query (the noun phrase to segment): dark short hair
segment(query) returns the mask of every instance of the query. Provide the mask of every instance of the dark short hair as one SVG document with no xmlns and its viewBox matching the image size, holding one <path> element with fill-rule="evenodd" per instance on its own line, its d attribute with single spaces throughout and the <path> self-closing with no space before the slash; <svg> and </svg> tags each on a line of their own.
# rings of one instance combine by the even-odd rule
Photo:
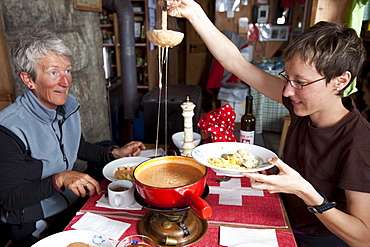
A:
<svg viewBox="0 0 370 247">
<path fill-rule="evenodd" d="M 328 82 L 332 79 L 341 75 L 347 71 L 351 72 L 351 79 L 347 86 L 351 83 L 358 74 L 363 64 L 366 55 L 366 51 L 362 40 L 357 34 L 355 30 L 344 26 L 343 24 L 321 21 L 309 28 L 297 37 L 284 49 L 283 60 L 287 61 L 293 58 L 296 54 L 300 54 L 303 61 L 314 66 L 321 75 L 325 76 Z M 342 95 L 345 88 L 338 94 Z"/>
</svg>

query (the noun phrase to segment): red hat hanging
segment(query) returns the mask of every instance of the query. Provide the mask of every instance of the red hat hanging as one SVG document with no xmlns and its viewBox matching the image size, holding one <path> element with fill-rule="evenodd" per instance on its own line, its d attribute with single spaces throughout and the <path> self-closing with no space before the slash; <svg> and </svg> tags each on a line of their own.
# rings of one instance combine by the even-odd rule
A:
<svg viewBox="0 0 370 247">
<path fill-rule="evenodd" d="M 203 130 L 205 135 L 211 132 L 211 136 L 206 139 L 205 142 L 235 142 L 238 140 L 234 134 L 234 126 L 236 115 L 229 103 L 225 105 L 219 108 L 209 112 L 199 119 L 198 123 L 198 127 Z"/>
</svg>

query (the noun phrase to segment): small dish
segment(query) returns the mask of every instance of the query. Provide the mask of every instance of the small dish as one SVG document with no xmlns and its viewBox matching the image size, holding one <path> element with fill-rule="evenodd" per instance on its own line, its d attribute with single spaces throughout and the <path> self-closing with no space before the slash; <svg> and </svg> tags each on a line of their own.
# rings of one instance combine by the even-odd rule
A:
<svg viewBox="0 0 370 247">
<path fill-rule="evenodd" d="M 183 150 L 183 148 L 182 146 L 184 142 L 184 131 L 180 132 L 178 132 L 172 135 L 172 140 L 176 147 L 181 151 Z M 193 132 L 193 140 L 194 146 L 198 146 L 201 140 L 201 135 L 199 133 L 195 132 Z"/>
</svg>

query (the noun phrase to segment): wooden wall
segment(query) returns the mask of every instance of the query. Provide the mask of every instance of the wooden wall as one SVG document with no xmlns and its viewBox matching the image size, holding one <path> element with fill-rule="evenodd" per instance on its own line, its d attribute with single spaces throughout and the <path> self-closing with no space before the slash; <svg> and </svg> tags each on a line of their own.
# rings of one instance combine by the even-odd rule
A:
<svg viewBox="0 0 370 247">
<path fill-rule="evenodd" d="M 327 21 L 334 22 L 347 23 L 350 9 L 351 9 L 351 0 L 312 0 L 311 12 L 310 16 L 309 25 L 310 27 L 319 21 Z"/>
<path fill-rule="evenodd" d="M 332 21 L 346 23 L 348 20 L 349 11 L 351 6 L 351 0 L 306 0 L 304 4 L 293 1 L 291 9 L 292 15 L 287 25 L 291 27 L 290 31 L 297 27 L 298 23 L 302 22 L 303 26 L 303 30 L 319 21 Z M 252 19 L 252 9 L 254 4 L 258 4 L 258 0 L 249 0 L 247 6 L 240 5 L 240 11 L 234 13 L 234 18 L 227 18 L 227 12 L 215 12 L 215 25 L 221 30 L 230 30 L 237 33 L 238 31 L 238 21 L 240 17 L 248 17 L 250 24 Z M 282 50 L 289 41 L 268 41 L 262 42 L 256 41 L 254 42 L 248 41 L 249 44 L 254 45 L 254 59 L 260 57 L 272 57 L 277 51 Z M 273 24 L 274 22 L 276 5 L 278 1 L 274 0 L 269 0 L 268 3 L 270 5 L 268 23 Z M 243 38 L 248 39 L 246 34 L 240 34 Z"/>
<path fill-rule="evenodd" d="M 227 12 L 216 12 L 215 17 L 215 25 L 221 30 L 229 30 L 238 33 L 238 23 L 240 17 L 248 17 L 250 23 L 252 23 L 252 13 L 253 5 L 260 5 L 257 0 L 249 0 L 247 5 L 240 5 L 240 11 L 234 13 L 234 18 L 227 18 Z M 287 42 L 288 41 L 266 41 L 262 42 L 258 41 L 249 41 L 247 35 L 248 34 L 240 34 L 250 45 L 254 45 L 254 54 L 253 58 L 255 59 L 259 57 L 272 57 L 279 50 L 283 49 Z M 299 3 L 293 2 L 290 10 L 293 14 L 291 17 L 290 21 L 287 25 L 291 27 L 290 31 L 296 27 L 297 27 L 298 23 L 303 21 L 304 17 L 305 5 Z M 275 15 L 275 11 L 277 6 L 277 1 L 273 0 L 268 0 L 269 10 L 268 24 L 274 24 Z"/>
<path fill-rule="evenodd" d="M 1 110 L 12 103 L 14 99 L 14 93 L 13 82 L 11 74 L 10 66 L 8 57 L 6 44 L 3 33 L 2 24 L 0 20 L 0 75 L 0 110 Z"/>
</svg>

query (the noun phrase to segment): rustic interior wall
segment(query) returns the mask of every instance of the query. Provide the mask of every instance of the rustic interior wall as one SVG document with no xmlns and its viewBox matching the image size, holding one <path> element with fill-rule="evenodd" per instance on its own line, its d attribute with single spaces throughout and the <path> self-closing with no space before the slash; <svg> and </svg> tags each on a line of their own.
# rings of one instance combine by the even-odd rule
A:
<svg viewBox="0 0 370 247">
<path fill-rule="evenodd" d="M 60 38 L 64 39 L 68 43 L 75 55 L 75 62 L 73 65 L 73 83 L 69 92 L 77 98 L 81 105 L 80 109 L 82 128 L 85 139 L 91 142 L 96 142 L 110 139 L 108 108 L 106 85 L 106 81 L 104 76 L 102 50 L 102 37 L 99 25 L 99 14 L 95 12 L 80 11 L 73 8 L 73 0 L 2 0 L 0 3 L 0 16 L 9 54 L 9 58 L 11 58 L 10 52 L 11 44 L 27 31 L 39 27 L 45 28 L 56 32 Z M 23 93 L 25 87 L 11 66 L 13 75 L 15 93 L 16 97 Z"/>
</svg>

